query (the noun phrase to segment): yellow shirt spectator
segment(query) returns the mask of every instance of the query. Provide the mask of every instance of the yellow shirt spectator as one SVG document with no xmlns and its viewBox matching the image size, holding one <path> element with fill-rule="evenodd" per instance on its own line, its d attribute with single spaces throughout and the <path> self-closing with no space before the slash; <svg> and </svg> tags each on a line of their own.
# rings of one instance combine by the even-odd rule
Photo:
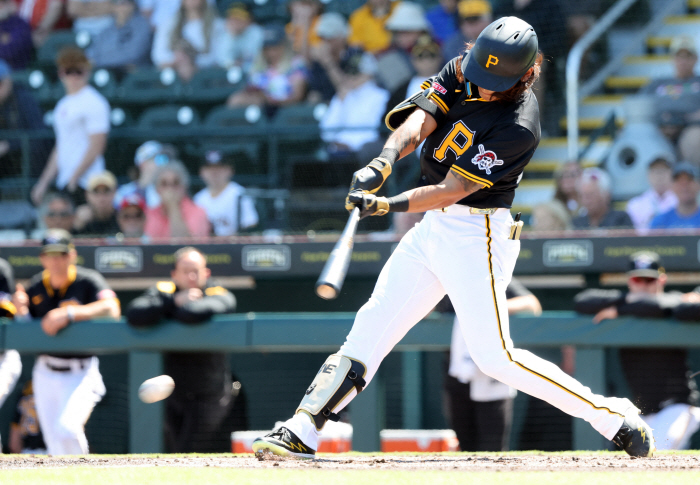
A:
<svg viewBox="0 0 700 485">
<path fill-rule="evenodd" d="M 391 32 L 385 29 L 385 23 L 400 1 L 392 1 L 387 13 L 380 17 L 375 17 L 369 4 L 369 2 L 352 13 L 349 19 L 350 33 L 348 39 L 349 45 L 361 47 L 365 52 L 376 53 L 386 49 L 391 45 Z"/>
</svg>

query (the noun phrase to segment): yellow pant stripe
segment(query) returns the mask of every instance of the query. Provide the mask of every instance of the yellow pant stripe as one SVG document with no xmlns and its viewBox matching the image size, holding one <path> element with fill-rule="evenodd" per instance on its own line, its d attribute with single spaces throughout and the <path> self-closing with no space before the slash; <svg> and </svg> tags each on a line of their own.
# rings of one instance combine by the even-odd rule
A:
<svg viewBox="0 0 700 485">
<path fill-rule="evenodd" d="M 489 188 L 493 186 L 492 183 L 484 179 L 479 178 L 468 172 L 460 167 L 453 165 L 451 168 L 454 172 L 472 181 L 481 185 L 485 188 Z"/>
<path fill-rule="evenodd" d="M 495 284 L 495 279 L 493 273 L 491 246 L 491 239 L 490 219 L 487 213 L 485 216 L 486 224 L 486 230 L 488 258 L 491 286 L 495 310 L 498 326 L 499 334 L 503 349 L 505 350 L 509 360 L 528 372 L 549 382 L 555 385 L 573 396 L 578 398 L 590 405 L 595 409 L 600 410 L 605 410 L 612 414 L 616 414 L 622 416 L 621 414 L 613 411 L 606 407 L 599 407 L 583 397 L 568 389 L 554 380 L 527 367 L 513 358 L 506 346 L 502 330 L 500 316 L 497 303 Z"/>
</svg>

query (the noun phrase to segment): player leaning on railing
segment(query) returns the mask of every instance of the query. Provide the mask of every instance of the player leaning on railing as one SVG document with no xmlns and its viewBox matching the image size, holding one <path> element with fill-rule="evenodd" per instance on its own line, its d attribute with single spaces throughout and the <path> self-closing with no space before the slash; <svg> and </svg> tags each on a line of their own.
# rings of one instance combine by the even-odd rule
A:
<svg viewBox="0 0 700 485">
<path fill-rule="evenodd" d="M 294 416 L 277 429 L 252 443 L 254 451 L 313 458 L 321 429 L 371 381 L 385 355 L 447 294 L 451 298 L 472 358 L 484 373 L 528 394 L 544 400 L 571 415 L 587 420 L 596 430 L 634 456 L 651 456 L 655 448 L 651 430 L 638 416 L 639 410 L 628 400 L 597 395 L 552 364 L 524 350 L 514 348 L 510 336 L 505 290 L 511 279 L 520 247 L 518 223 L 513 221 L 509 210 L 524 169 L 540 140 L 539 108 L 531 87 L 538 77 L 542 56 L 538 51 L 538 39 L 532 27 L 516 17 L 504 17 L 490 24 L 463 56 L 451 60 L 436 77 L 423 84 L 423 91 L 397 106 L 387 117 L 387 125 L 396 131 L 388 140 L 381 155 L 354 176 L 346 203 L 349 210 L 359 205 L 363 216 L 382 215 L 392 211 L 427 212 L 423 220 L 405 235 L 382 270 L 370 300 L 359 310 L 352 329 L 338 353 L 330 356 L 306 392 Z M 390 198 L 375 196 L 396 160 L 414 150 L 425 139 L 421 154 L 421 186 Z"/>
</svg>

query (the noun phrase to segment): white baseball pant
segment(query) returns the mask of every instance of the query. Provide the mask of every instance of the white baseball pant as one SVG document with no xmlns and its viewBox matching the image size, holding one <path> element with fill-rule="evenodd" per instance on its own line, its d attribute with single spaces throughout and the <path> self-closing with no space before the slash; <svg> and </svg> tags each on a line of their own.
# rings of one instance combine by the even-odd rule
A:
<svg viewBox="0 0 700 485">
<path fill-rule="evenodd" d="M 0 352 L 0 408 L 2 407 L 8 395 L 12 392 L 20 376 L 22 369 L 21 359 L 19 353 L 15 350 L 7 350 L 4 352 Z"/>
<path fill-rule="evenodd" d="M 91 357 L 84 359 L 63 359 L 42 355 L 37 358 L 33 371 L 33 386 L 38 417 L 48 453 L 53 455 L 88 454 L 88 443 L 85 434 L 84 427 L 94 407 L 102 398 L 106 391 L 99 369 L 98 357 Z M 53 371 L 50 367 L 71 369 L 66 371 Z"/>
<path fill-rule="evenodd" d="M 452 205 L 444 211 L 431 211 L 405 235 L 382 270 L 370 299 L 359 311 L 346 341 L 338 353 L 363 362 L 367 368 L 365 380 L 369 383 L 383 359 L 416 323 L 426 316 L 447 293 L 450 297 L 473 360 L 484 373 L 514 388 L 545 401 L 571 415 L 586 420 L 607 439 L 612 439 L 622 424 L 624 414 L 635 406 L 628 400 L 597 395 L 554 365 L 526 351 L 514 348 L 509 335 L 509 323 L 505 291 L 511 279 L 521 242 L 508 239 L 512 218 L 508 209 L 498 209 L 491 215 L 471 213 L 469 206 Z M 309 417 L 301 412 L 284 424 L 310 447 L 317 448 L 317 432 Z M 356 396 L 355 390 L 335 409 L 336 413 Z"/>
</svg>

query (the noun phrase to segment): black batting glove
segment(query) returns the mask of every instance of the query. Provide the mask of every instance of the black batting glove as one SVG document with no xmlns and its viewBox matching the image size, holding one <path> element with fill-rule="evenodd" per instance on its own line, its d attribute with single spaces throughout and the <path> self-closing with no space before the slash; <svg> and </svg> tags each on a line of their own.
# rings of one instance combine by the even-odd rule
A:
<svg viewBox="0 0 700 485">
<path fill-rule="evenodd" d="M 369 216 L 382 216 L 388 213 L 390 209 L 388 199 L 384 197 L 378 197 L 373 194 L 369 194 L 359 190 L 357 190 L 349 193 L 345 204 L 351 204 L 352 208 L 359 207 L 361 211 L 360 213 L 361 219 Z"/>
<path fill-rule="evenodd" d="M 376 193 L 391 173 L 392 167 L 388 160 L 379 157 L 374 159 L 365 167 L 355 172 L 349 190 L 349 194 L 355 191 L 361 191 L 368 194 Z M 349 212 L 354 208 L 355 204 L 350 203 L 349 196 L 346 199 L 346 208 Z"/>
</svg>

